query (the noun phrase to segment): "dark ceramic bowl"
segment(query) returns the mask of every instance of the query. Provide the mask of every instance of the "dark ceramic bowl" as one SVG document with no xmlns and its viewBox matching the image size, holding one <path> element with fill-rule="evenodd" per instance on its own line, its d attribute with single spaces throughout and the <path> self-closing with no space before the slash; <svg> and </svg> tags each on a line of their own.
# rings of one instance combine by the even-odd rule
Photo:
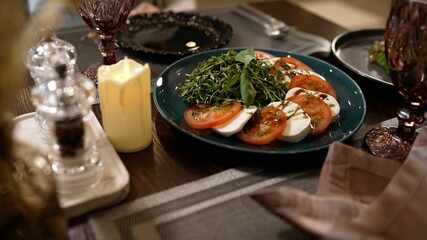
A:
<svg viewBox="0 0 427 240">
<path fill-rule="evenodd" d="M 222 47 L 230 41 L 233 35 L 233 30 L 230 25 L 220 20 L 213 17 L 195 14 L 183 13 L 164 12 L 147 15 L 139 15 L 129 18 L 126 24 L 116 36 L 117 41 L 120 46 L 135 51 L 164 56 L 185 56 L 194 53 Z"/>
</svg>

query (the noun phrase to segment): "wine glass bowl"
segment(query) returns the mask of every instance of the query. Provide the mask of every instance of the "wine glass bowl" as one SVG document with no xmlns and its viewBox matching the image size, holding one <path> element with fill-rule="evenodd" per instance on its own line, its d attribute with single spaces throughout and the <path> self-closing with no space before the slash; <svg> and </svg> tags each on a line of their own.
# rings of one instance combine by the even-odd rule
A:
<svg viewBox="0 0 427 240">
<path fill-rule="evenodd" d="M 404 106 L 397 111 L 397 118 L 399 123 L 397 128 L 386 127 L 373 129 L 365 137 L 366 143 L 369 149 L 372 153 L 381 157 L 403 161 L 406 157 L 416 136 L 416 130 L 426 119 L 425 109 L 427 105 L 427 1 L 423 0 L 393 0 L 388 20 L 387 21 L 385 31 L 385 50 L 389 72 L 395 88 L 403 98 L 404 102 Z"/>
<path fill-rule="evenodd" d="M 118 46 L 115 40 L 115 34 L 123 27 L 132 8 L 135 0 L 80 0 L 77 6 L 77 10 L 82 18 L 89 27 L 97 33 L 99 34 L 100 40 L 98 47 L 103 58 L 102 63 L 96 63 L 91 65 L 85 72 L 91 79 L 96 80 L 97 68 L 101 65 L 110 65 L 117 62 L 116 53 Z"/>
</svg>

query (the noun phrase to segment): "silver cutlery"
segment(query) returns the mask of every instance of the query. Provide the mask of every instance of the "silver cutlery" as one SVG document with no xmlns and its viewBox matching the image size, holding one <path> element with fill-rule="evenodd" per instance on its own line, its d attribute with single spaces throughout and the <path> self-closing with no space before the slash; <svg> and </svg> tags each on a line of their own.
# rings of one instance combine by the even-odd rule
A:
<svg viewBox="0 0 427 240">
<path fill-rule="evenodd" d="M 269 37 L 275 39 L 279 39 L 285 36 L 287 32 L 289 32 L 290 28 L 287 24 L 257 9 L 246 4 L 239 4 L 232 10 L 237 14 L 246 19 L 250 20 L 255 23 L 257 27 L 261 30 Z"/>
</svg>

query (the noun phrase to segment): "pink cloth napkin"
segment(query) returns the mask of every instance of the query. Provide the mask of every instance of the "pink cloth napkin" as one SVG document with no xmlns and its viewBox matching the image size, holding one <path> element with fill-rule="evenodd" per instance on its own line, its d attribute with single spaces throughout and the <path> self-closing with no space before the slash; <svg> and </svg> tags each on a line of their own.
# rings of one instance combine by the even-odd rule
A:
<svg viewBox="0 0 427 240">
<path fill-rule="evenodd" d="M 423 128 L 419 134 L 406 160 L 402 163 L 396 161 L 379 158 L 341 143 L 333 143 L 330 148 L 321 172 L 317 193 L 312 195 L 302 191 L 286 187 L 273 187 L 255 193 L 251 196 L 261 204 L 275 214 L 316 237 L 324 239 L 427 239 L 427 128 Z"/>
</svg>

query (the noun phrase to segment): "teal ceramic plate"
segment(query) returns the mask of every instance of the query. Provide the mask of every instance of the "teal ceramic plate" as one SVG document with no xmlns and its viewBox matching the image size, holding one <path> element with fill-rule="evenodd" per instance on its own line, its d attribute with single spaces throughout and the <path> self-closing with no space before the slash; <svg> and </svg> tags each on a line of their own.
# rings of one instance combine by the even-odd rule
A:
<svg viewBox="0 0 427 240">
<path fill-rule="evenodd" d="M 231 149 L 248 152 L 274 154 L 291 154 L 315 151 L 326 148 L 335 141 L 343 141 L 347 139 L 356 132 L 363 122 L 366 112 L 366 103 L 362 92 L 358 85 L 347 75 L 337 68 L 321 60 L 308 56 L 295 54 L 282 51 L 265 49 L 259 49 L 277 56 L 283 56 L 290 55 L 302 61 L 311 67 L 315 71 L 325 77 L 336 90 L 337 96 L 341 109 L 339 120 L 331 124 L 325 132 L 318 136 L 306 139 L 298 143 L 289 143 L 277 140 L 269 144 L 260 146 L 252 145 L 244 143 L 234 136 L 227 138 L 217 134 L 211 130 L 198 130 L 190 128 L 185 122 L 183 116 L 183 112 L 188 106 L 178 95 L 178 86 L 184 82 L 187 73 L 191 72 L 199 62 L 224 53 L 231 49 L 238 51 L 243 50 L 238 48 L 223 48 L 194 54 L 179 60 L 168 67 L 162 72 L 157 81 L 153 93 L 153 99 L 158 110 L 165 119 L 176 128 L 193 137 L 205 142 L 226 148 Z"/>
</svg>

